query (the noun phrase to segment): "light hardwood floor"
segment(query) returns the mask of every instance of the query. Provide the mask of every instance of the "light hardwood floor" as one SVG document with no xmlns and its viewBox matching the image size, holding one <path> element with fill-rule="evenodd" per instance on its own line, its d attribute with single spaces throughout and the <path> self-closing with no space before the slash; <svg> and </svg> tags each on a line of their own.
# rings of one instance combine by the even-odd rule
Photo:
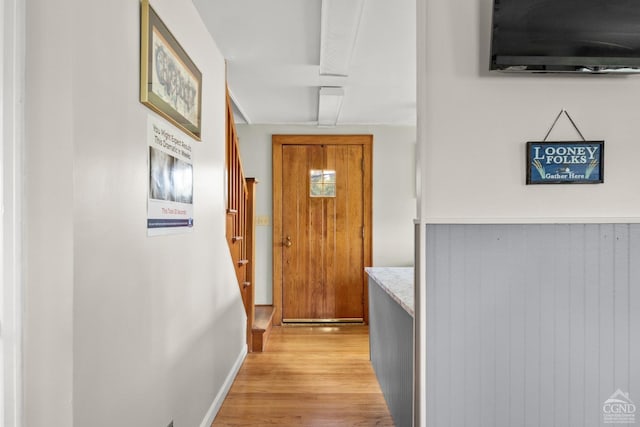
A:
<svg viewBox="0 0 640 427">
<path fill-rule="evenodd" d="M 212 426 L 394 426 L 369 359 L 368 327 L 359 325 L 331 326 L 293 326 L 273 327 L 265 353 L 250 353 L 241 368 L 224 403 Z"/>
</svg>

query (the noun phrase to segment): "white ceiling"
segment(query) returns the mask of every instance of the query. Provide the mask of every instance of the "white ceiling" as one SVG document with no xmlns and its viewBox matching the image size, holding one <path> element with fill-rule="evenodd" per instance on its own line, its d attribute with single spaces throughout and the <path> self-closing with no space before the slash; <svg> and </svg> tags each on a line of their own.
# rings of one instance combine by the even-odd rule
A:
<svg viewBox="0 0 640 427">
<path fill-rule="evenodd" d="M 414 125 L 416 121 L 416 99 L 415 0 L 364 0 L 353 51 L 346 76 L 320 76 L 321 16 L 322 0 L 193 0 L 211 34 L 227 61 L 228 83 L 234 102 L 251 124 L 318 124 L 318 95 L 320 86 L 338 86 L 344 88 L 344 97 L 336 124 L 373 124 Z M 243 122 L 242 118 L 236 113 L 236 122 Z"/>
</svg>

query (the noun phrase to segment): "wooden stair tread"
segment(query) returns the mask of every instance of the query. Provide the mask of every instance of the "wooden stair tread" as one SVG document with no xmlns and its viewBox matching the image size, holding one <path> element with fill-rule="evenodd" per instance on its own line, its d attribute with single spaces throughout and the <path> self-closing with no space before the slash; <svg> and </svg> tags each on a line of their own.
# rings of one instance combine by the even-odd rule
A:
<svg viewBox="0 0 640 427">
<path fill-rule="evenodd" d="M 255 308 L 254 323 L 253 330 L 262 331 L 269 329 L 271 327 L 274 310 L 273 306 L 256 306 Z"/>
<path fill-rule="evenodd" d="M 261 306 L 255 306 L 254 313 L 254 319 L 251 333 L 252 337 L 252 352 L 261 352 L 265 351 L 267 342 L 273 325 L 274 308 L 271 306 L 259 305 Z"/>
</svg>

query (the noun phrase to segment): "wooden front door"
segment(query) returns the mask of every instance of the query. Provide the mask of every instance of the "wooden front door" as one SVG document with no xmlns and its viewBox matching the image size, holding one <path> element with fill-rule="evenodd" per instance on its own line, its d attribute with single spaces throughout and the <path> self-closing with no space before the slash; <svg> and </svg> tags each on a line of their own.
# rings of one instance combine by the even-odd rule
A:
<svg viewBox="0 0 640 427">
<path fill-rule="evenodd" d="M 276 308 L 276 318 L 280 317 L 285 322 L 298 322 L 367 321 L 367 305 L 364 267 L 371 264 L 371 136 L 274 136 L 274 304 Z M 275 299 L 280 299 L 280 313 Z"/>
</svg>

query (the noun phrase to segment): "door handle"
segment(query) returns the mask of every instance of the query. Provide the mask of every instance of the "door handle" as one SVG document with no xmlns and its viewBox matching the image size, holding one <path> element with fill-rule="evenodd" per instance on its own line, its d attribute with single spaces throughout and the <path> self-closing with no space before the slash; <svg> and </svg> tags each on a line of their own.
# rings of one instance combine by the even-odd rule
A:
<svg viewBox="0 0 640 427">
<path fill-rule="evenodd" d="M 292 246 L 291 236 L 287 236 L 284 245 L 285 246 L 288 248 Z"/>
</svg>

